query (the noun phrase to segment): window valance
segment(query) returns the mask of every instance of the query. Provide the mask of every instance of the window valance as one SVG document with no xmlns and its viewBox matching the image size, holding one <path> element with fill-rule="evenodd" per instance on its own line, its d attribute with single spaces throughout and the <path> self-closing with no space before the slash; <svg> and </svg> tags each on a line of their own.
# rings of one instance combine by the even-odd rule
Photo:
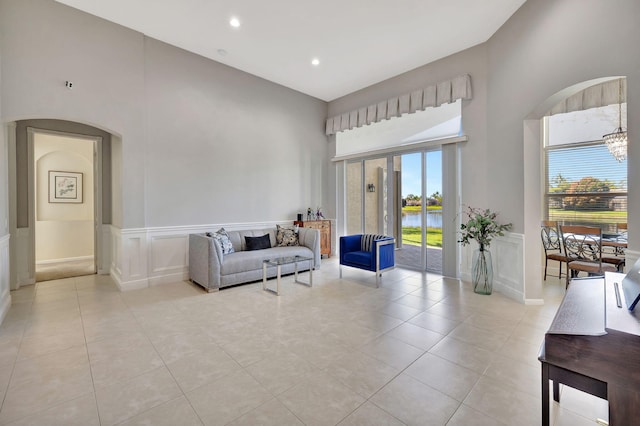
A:
<svg viewBox="0 0 640 426">
<path fill-rule="evenodd" d="M 584 110 L 626 102 L 626 78 L 622 78 L 609 81 L 589 87 L 565 99 L 557 104 L 550 110 L 545 115 L 549 116 L 557 114 Z M 619 99 L 619 81 L 622 80 L 622 90 L 621 99 Z"/>
<path fill-rule="evenodd" d="M 326 135 L 331 135 L 341 131 L 355 128 L 394 117 L 398 117 L 406 113 L 411 113 L 431 107 L 437 107 L 445 103 L 450 103 L 460 99 L 468 100 L 472 99 L 471 80 L 469 75 L 462 75 L 449 80 L 445 81 L 395 97 L 333 117 L 327 119 L 326 126 Z"/>
</svg>

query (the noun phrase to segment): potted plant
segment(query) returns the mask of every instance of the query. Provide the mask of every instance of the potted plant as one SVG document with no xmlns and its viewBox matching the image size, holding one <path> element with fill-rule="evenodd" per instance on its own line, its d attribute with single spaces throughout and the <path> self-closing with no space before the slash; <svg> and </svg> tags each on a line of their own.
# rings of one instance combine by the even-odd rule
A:
<svg viewBox="0 0 640 426">
<path fill-rule="evenodd" d="M 468 207 L 465 212 L 468 222 L 461 224 L 460 230 L 461 238 L 457 241 L 464 246 L 470 244 L 471 240 L 475 240 L 479 247 L 474 251 L 472 261 L 472 280 L 474 287 L 476 293 L 488 295 L 492 293 L 492 284 L 493 274 L 491 254 L 488 248 L 493 237 L 503 236 L 505 231 L 511 230 L 512 223 L 504 224 L 498 223 L 497 218 L 498 214 L 487 209 Z"/>
</svg>

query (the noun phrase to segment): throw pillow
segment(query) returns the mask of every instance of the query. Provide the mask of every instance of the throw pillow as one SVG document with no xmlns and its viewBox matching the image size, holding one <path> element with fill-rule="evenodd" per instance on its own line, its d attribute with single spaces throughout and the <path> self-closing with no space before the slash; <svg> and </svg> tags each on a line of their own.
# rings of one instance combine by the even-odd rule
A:
<svg viewBox="0 0 640 426">
<path fill-rule="evenodd" d="M 219 230 L 214 233 L 208 232 L 207 231 L 206 236 L 211 237 L 218 241 L 222 249 L 223 254 L 233 253 L 234 249 L 228 234 L 224 228 L 220 228 Z"/>
<path fill-rule="evenodd" d="M 271 247 L 270 239 L 268 234 L 259 237 L 255 237 L 245 236 L 246 250 L 248 251 L 266 249 Z"/>
<path fill-rule="evenodd" d="M 278 247 L 289 246 L 298 246 L 299 244 L 298 234 L 292 229 L 282 227 L 277 224 L 276 242 Z"/>
<path fill-rule="evenodd" d="M 361 250 L 369 252 L 373 250 L 375 240 L 386 238 L 386 236 L 382 235 L 369 234 L 365 234 L 362 236 L 361 245 Z"/>
</svg>

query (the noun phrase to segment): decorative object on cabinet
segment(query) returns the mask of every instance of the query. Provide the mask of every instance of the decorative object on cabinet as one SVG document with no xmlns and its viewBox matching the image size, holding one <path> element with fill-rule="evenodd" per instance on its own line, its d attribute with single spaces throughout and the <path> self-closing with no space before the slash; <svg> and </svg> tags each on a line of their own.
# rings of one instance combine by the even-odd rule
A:
<svg viewBox="0 0 640 426">
<path fill-rule="evenodd" d="M 294 225 L 301 227 L 316 229 L 320 230 L 320 241 L 321 255 L 327 255 L 327 257 L 331 257 L 331 224 L 330 220 L 311 220 L 309 221 L 294 221 Z"/>
</svg>

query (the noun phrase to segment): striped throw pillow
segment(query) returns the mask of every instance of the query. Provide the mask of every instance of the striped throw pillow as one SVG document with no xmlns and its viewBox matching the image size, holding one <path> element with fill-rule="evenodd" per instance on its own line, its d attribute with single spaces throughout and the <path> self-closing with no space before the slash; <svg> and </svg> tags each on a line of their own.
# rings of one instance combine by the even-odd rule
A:
<svg viewBox="0 0 640 426">
<path fill-rule="evenodd" d="M 387 237 L 383 235 L 369 234 L 365 234 L 362 236 L 361 245 L 361 250 L 364 251 L 372 251 L 373 245 L 374 240 L 382 239 Z"/>
</svg>

